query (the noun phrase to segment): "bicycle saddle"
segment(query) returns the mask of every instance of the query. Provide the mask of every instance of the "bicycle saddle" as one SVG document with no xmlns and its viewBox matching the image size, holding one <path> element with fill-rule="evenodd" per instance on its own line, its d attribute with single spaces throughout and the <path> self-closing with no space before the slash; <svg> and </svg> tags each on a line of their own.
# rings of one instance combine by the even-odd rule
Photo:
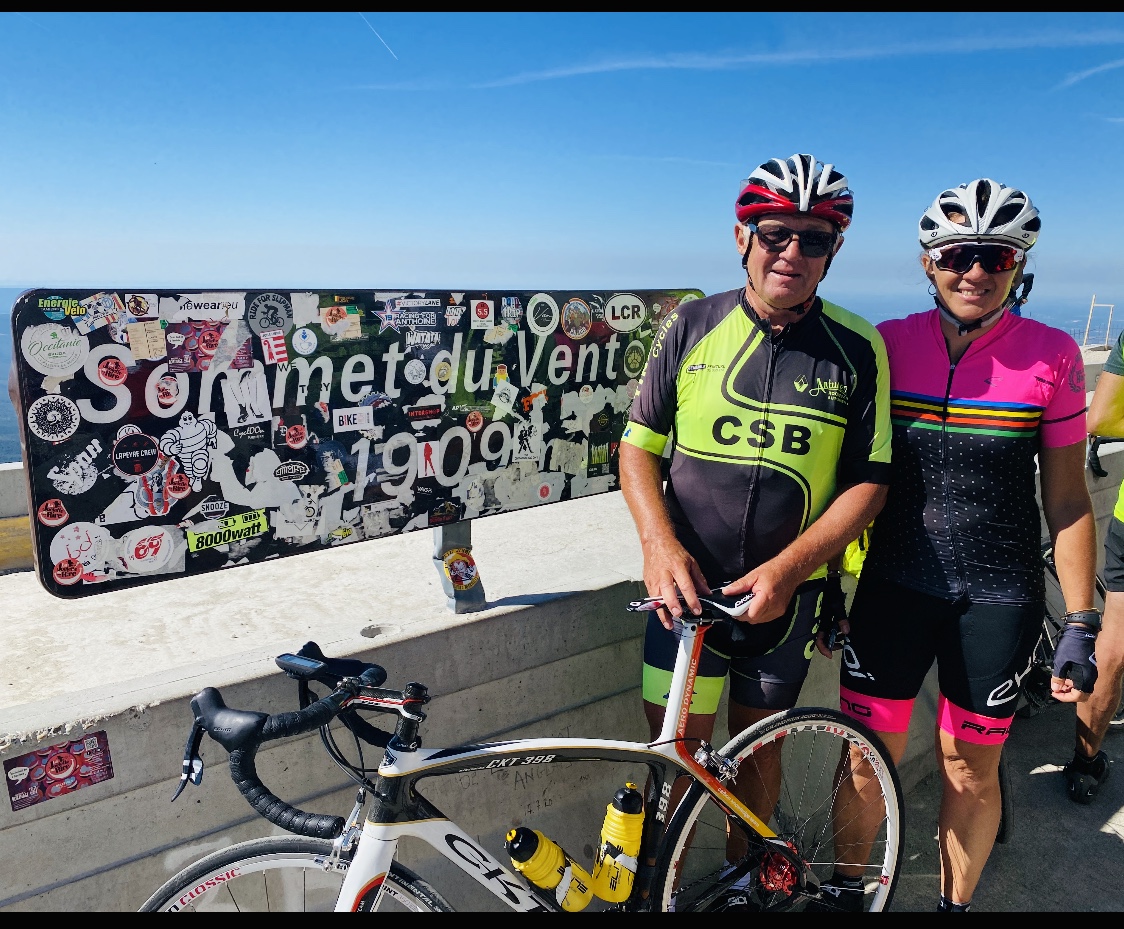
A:
<svg viewBox="0 0 1124 929">
<path fill-rule="evenodd" d="M 753 592 L 729 596 L 716 592 L 708 594 L 697 594 L 698 599 L 703 608 L 702 615 L 694 617 L 681 594 L 678 600 L 684 611 L 684 617 L 699 620 L 712 620 L 735 619 L 745 614 L 748 610 L 753 597 Z M 651 596 L 644 599 L 630 602 L 628 606 L 629 611 L 641 612 L 659 609 L 667 606 L 663 596 Z"/>
</svg>

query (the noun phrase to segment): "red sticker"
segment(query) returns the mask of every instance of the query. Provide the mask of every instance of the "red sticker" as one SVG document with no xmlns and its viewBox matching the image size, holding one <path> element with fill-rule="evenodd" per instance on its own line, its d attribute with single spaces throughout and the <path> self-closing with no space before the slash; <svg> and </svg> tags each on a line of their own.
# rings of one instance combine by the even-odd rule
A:
<svg viewBox="0 0 1124 929">
<path fill-rule="evenodd" d="M 489 307 L 488 303 L 484 301 L 479 301 L 475 307 L 475 313 L 477 317 L 482 320 L 487 319 L 489 314 Z"/>
<path fill-rule="evenodd" d="M 107 735 L 103 730 L 5 760 L 3 767 L 3 778 L 8 787 L 11 810 L 18 812 L 29 807 L 111 779 L 114 775 Z"/>
<path fill-rule="evenodd" d="M 286 429 L 285 436 L 286 445 L 295 450 L 303 448 L 307 443 L 307 431 L 305 426 L 299 424 L 291 426 Z"/>
<path fill-rule="evenodd" d="M 55 565 L 52 572 L 55 580 L 59 585 L 68 586 L 75 584 L 81 580 L 83 572 L 82 562 L 73 558 L 64 558 Z"/>
<path fill-rule="evenodd" d="M 168 493 L 173 497 L 177 499 L 182 499 L 188 496 L 191 491 L 191 484 L 189 479 L 186 474 L 178 471 L 168 482 Z"/>
<path fill-rule="evenodd" d="M 37 517 L 41 524 L 50 527 L 60 526 L 68 520 L 69 514 L 63 502 L 57 498 L 52 498 L 41 504 L 37 511 Z"/>
<path fill-rule="evenodd" d="M 220 331 L 213 329 L 205 329 L 199 334 L 198 341 L 198 345 L 199 349 L 207 354 L 213 354 L 220 340 Z"/>
<path fill-rule="evenodd" d="M 483 426 L 484 418 L 481 412 L 474 410 L 468 413 L 465 420 L 465 426 L 469 431 L 474 433 L 479 431 Z"/>
<path fill-rule="evenodd" d="M 177 378 L 173 375 L 165 375 L 158 380 L 155 386 L 157 399 L 159 403 L 162 407 L 170 407 L 178 400 L 180 392 Z"/>
<path fill-rule="evenodd" d="M 99 363 L 98 370 L 99 379 L 108 386 L 115 386 L 124 382 L 128 374 L 127 366 L 117 356 L 111 356 L 104 359 Z"/>
</svg>

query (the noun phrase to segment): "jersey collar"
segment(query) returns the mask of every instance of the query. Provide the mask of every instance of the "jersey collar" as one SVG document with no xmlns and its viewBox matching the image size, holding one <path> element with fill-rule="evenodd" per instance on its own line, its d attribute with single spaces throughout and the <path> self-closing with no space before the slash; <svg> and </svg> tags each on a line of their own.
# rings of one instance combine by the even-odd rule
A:
<svg viewBox="0 0 1124 929">
<path fill-rule="evenodd" d="M 791 331 L 798 331 L 810 321 L 818 316 L 822 311 L 823 302 L 819 296 L 814 294 L 804 305 L 804 311 L 797 320 L 788 324 L 778 333 L 774 334 L 770 323 L 758 314 L 756 310 L 749 304 L 744 287 L 740 291 L 739 303 L 742 309 L 759 330 L 770 340 L 776 340 L 784 337 Z"/>
</svg>

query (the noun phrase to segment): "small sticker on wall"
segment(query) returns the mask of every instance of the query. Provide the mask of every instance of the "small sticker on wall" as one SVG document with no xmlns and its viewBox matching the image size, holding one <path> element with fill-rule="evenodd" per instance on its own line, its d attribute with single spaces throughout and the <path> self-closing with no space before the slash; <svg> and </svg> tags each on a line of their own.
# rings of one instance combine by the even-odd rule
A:
<svg viewBox="0 0 1124 929">
<path fill-rule="evenodd" d="M 472 588 L 479 580 L 478 570 L 470 550 L 466 548 L 455 548 L 446 552 L 443 557 L 444 570 L 455 591 L 463 591 Z"/>
<path fill-rule="evenodd" d="M 76 740 L 68 741 L 32 751 L 4 762 L 4 771 L 12 812 L 18 812 L 32 806 L 111 779 L 114 775 L 107 734 L 102 730 Z"/>
</svg>

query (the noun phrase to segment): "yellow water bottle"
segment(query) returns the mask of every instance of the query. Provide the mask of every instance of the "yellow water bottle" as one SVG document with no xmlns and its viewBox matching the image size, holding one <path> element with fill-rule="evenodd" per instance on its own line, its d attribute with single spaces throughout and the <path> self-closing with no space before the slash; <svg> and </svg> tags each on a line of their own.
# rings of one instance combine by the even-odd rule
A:
<svg viewBox="0 0 1124 929">
<path fill-rule="evenodd" d="M 618 903 L 627 900 L 630 896 L 635 878 L 643 828 L 643 797 L 632 782 L 617 791 L 607 809 L 590 886 L 596 895 L 607 902 Z"/>
<path fill-rule="evenodd" d="M 537 886 L 546 890 L 554 890 L 556 900 L 564 911 L 575 912 L 584 909 L 592 899 L 590 875 L 555 843 L 537 830 L 520 827 L 509 832 L 506 837 L 506 848 L 514 868 Z"/>
</svg>

